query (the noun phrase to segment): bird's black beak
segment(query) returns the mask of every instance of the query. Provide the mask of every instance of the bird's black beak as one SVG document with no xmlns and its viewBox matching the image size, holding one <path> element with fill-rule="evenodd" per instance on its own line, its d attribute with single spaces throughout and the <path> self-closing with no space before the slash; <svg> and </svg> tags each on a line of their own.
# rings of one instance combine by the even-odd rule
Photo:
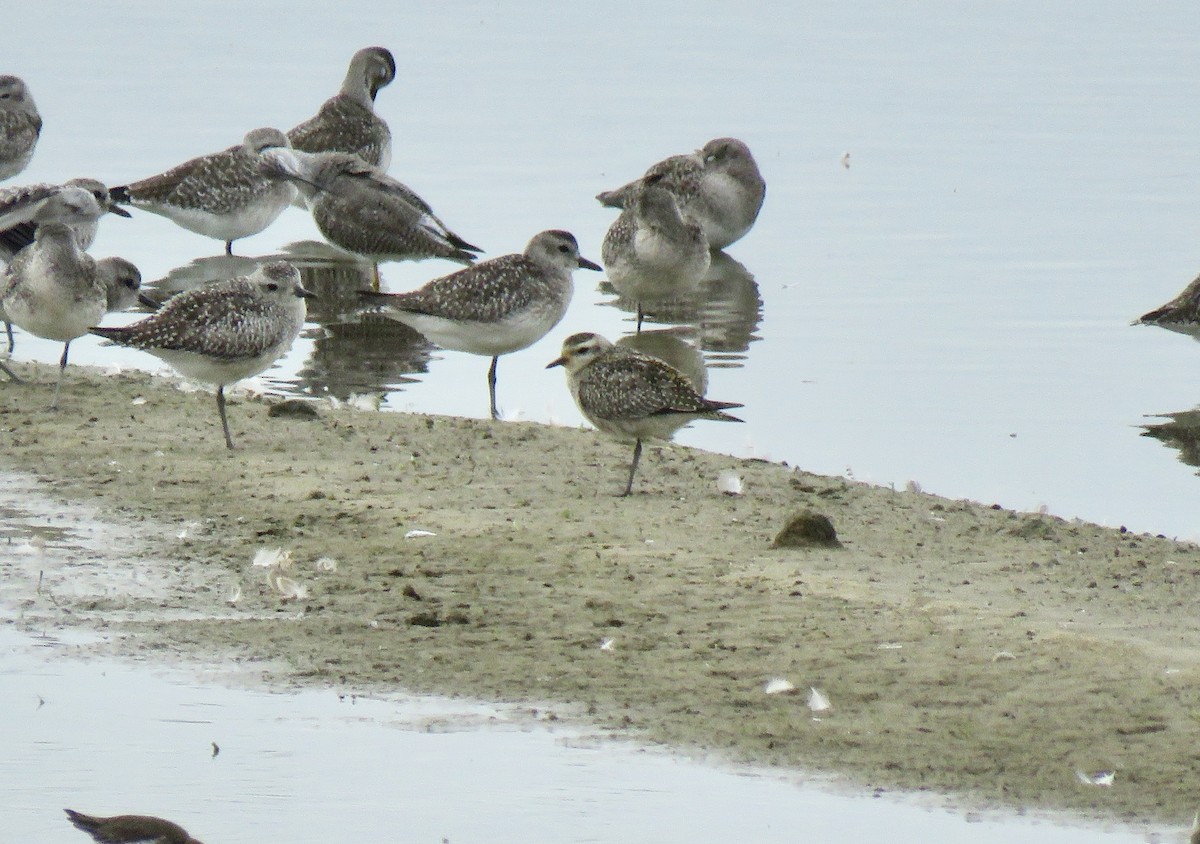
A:
<svg viewBox="0 0 1200 844">
<path fill-rule="evenodd" d="M 107 209 L 110 213 L 127 218 L 131 218 L 131 213 L 124 208 L 114 203 L 110 203 Z"/>
<path fill-rule="evenodd" d="M 580 268 L 597 271 L 603 271 L 603 268 L 599 265 L 581 256 L 578 260 L 578 267 Z"/>
<path fill-rule="evenodd" d="M 313 299 L 319 298 L 315 293 L 305 288 L 301 285 L 297 284 L 294 289 L 295 295 L 300 298 Z"/>
<path fill-rule="evenodd" d="M 565 358 L 560 357 L 545 366 L 546 369 L 557 367 L 565 364 Z"/>
</svg>

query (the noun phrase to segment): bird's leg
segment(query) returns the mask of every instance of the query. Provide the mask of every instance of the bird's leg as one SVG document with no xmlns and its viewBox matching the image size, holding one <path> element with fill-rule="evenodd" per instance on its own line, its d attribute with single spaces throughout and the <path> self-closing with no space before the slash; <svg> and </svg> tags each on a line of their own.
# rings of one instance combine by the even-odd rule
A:
<svg viewBox="0 0 1200 844">
<path fill-rule="evenodd" d="M 233 450 L 234 448 L 227 420 L 225 400 L 223 389 L 223 385 L 219 385 L 216 396 L 219 413 L 228 450 Z"/>
<path fill-rule="evenodd" d="M 636 333 L 640 335 L 644 316 L 643 308 L 639 301 L 637 304 L 637 316 Z"/>
<path fill-rule="evenodd" d="M 4 363 L 0 361 L 0 370 L 5 374 L 15 383 L 24 385 L 25 381 L 19 377 Z"/>
<path fill-rule="evenodd" d="M 70 341 L 69 340 L 64 343 L 64 349 L 60 361 L 58 378 L 56 382 L 55 389 L 51 404 L 50 409 L 57 409 L 58 405 L 59 395 L 63 378 L 68 361 L 68 357 Z"/>
<path fill-rule="evenodd" d="M 488 379 L 490 399 L 490 406 L 491 416 L 493 420 L 499 420 L 499 415 L 496 400 L 497 366 L 498 362 L 498 356 L 493 356 L 488 375 Z"/>
<path fill-rule="evenodd" d="M 232 250 L 232 241 L 225 241 L 225 253 L 228 257 L 233 255 Z"/>
<path fill-rule="evenodd" d="M 639 437 L 636 442 L 629 474 L 626 486 L 620 497 L 626 497 L 631 493 L 632 485 L 641 454 L 642 450 L 642 442 Z"/>
<path fill-rule="evenodd" d="M 15 348 L 15 341 L 12 323 L 8 321 L 5 321 L 5 328 L 8 344 L 8 353 L 11 357 Z"/>
</svg>

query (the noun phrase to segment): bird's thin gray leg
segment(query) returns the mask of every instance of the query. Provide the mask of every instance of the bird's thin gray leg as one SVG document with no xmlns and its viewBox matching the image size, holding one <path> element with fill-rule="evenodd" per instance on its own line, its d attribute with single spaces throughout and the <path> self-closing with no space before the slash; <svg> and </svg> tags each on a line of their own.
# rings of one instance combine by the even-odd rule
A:
<svg viewBox="0 0 1200 844">
<path fill-rule="evenodd" d="M 25 381 L 16 375 L 7 365 L 0 361 L 0 370 L 5 374 L 15 383 L 24 385 Z"/>
<path fill-rule="evenodd" d="M 233 255 L 232 250 L 232 241 L 226 241 L 225 246 L 225 253 L 228 257 Z"/>
<path fill-rule="evenodd" d="M 228 450 L 233 450 L 234 448 L 227 419 L 225 399 L 223 389 L 223 385 L 219 385 L 216 396 L 219 413 Z"/>
<path fill-rule="evenodd" d="M 637 305 L 637 316 L 636 333 L 639 334 L 641 333 L 644 314 L 640 301 Z"/>
<path fill-rule="evenodd" d="M 636 442 L 629 474 L 626 486 L 620 497 L 628 496 L 631 492 L 633 482 L 641 454 L 642 450 L 642 442 L 639 437 Z"/>
<path fill-rule="evenodd" d="M 15 341 L 13 329 L 11 322 L 5 321 L 5 328 L 8 344 L 8 353 L 11 357 L 15 348 Z"/>
<path fill-rule="evenodd" d="M 68 360 L 70 340 L 64 343 L 64 349 L 60 361 L 58 378 L 56 382 L 54 395 L 50 407 L 57 410 L 60 390 Z"/>
<path fill-rule="evenodd" d="M 488 375 L 488 379 L 490 399 L 490 406 L 491 416 L 493 420 L 499 420 L 499 415 L 496 400 L 496 392 L 497 374 L 498 356 L 493 356 Z"/>
</svg>

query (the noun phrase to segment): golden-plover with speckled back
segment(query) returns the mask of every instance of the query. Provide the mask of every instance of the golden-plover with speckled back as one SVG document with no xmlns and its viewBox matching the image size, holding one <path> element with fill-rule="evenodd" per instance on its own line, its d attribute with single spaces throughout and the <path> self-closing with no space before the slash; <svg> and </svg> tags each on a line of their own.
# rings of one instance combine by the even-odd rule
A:
<svg viewBox="0 0 1200 844">
<path fill-rule="evenodd" d="M 614 345 L 598 334 L 585 332 L 572 335 L 564 340 L 561 356 L 546 367 L 563 366 L 567 373 L 569 389 L 582 414 L 602 432 L 625 442 L 634 442 L 634 452 L 623 496 L 630 495 L 644 440 L 670 440 L 678 430 L 693 420 L 704 419 L 740 422 L 744 420 L 722 412 L 742 404 L 707 399 L 699 395 L 688 378 L 665 362 L 627 347 Z"/>
</svg>

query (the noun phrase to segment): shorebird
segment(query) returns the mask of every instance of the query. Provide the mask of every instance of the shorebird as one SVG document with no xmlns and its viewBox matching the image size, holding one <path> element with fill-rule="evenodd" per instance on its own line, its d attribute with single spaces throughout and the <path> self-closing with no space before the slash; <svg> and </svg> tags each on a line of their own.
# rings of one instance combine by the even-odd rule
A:
<svg viewBox="0 0 1200 844">
<path fill-rule="evenodd" d="M 634 443 L 633 458 L 622 497 L 630 495 L 644 440 L 669 440 L 677 430 L 695 419 L 707 419 L 740 422 L 744 420 L 722 412 L 742 404 L 705 399 L 698 394 L 687 377 L 661 360 L 623 346 L 615 346 L 602 336 L 592 333 L 577 333 L 565 339 L 560 357 L 548 364 L 547 368 L 563 366 L 567 373 L 569 389 L 582 414 L 601 431 L 622 441 Z"/>
<path fill-rule="evenodd" d="M 700 226 L 692 219 L 681 214 L 674 195 L 660 184 L 662 177 L 656 174 L 643 180 L 644 184 L 628 199 L 627 204 L 606 234 L 602 244 L 601 255 L 609 281 L 620 295 L 637 303 L 637 332 L 641 331 L 644 314 L 643 303 L 681 298 L 698 290 L 702 278 L 711 263 L 709 245 Z"/>
<path fill-rule="evenodd" d="M 0 262 L 7 264 L 17 252 L 33 243 L 39 224 L 46 222 L 64 222 L 70 227 L 80 248 L 86 251 L 94 242 L 100 217 L 108 211 L 128 218 L 129 212 L 113 204 L 107 188 L 97 180 L 84 178 L 70 180 L 62 185 L 40 184 L 20 187 L 0 188 Z M 10 322 L 4 319 L 9 355 L 15 350 L 15 342 Z"/>
<path fill-rule="evenodd" d="M 1135 325 L 1154 325 L 1191 336 L 1200 341 L 1200 275 L 1177 296 L 1169 302 L 1143 315 L 1132 323 Z"/>
<path fill-rule="evenodd" d="M 31 159 L 40 135 L 42 121 L 35 103 L 22 79 L 9 75 L 0 75 L 0 181 L 13 177 L 25 169 Z"/>
<path fill-rule="evenodd" d="M 766 186 L 748 146 L 735 138 L 719 138 L 708 142 L 702 149 L 690 154 L 672 156 L 651 166 L 643 177 L 611 191 L 603 192 L 596 197 L 604 206 L 623 207 L 642 188 L 646 177 L 660 176 L 662 185 L 673 192 L 683 213 L 694 218 L 702 227 L 711 249 L 720 250 L 743 237 L 755 223 L 764 200 Z"/>
<path fill-rule="evenodd" d="M 40 226 L 33 244 L 16 255 L 6 270 L 0 290 L 0 307 L 6 320 L 39 337 L 65 342 L 51 408 L 56 408 L 71 341 L 88 333 L 110 309 L 119 309 L 135 302 L 142 278 L 136 267 L 124 259 L 108 258 L 97 261 L 80 248 L 70 227 L 63 222 L 48 222 Z"/>
<path fill-rule="evenodd" d="M 226 416 L 224 386 L 264 371 L 289 349 L 302 328 L 306 314 L 305 299 L 314 296 L 301 285 L 299 270 L 286 261 L 272 261 L 250 274 L 176 294 L 151 316 L 125 327 L 92 328 L 90 332 L 121 345 L 143 350 L 160 358 L 187 378 L 217 385 L 216 399 L 227 447 L 234 448 Z"/>
<path fill-rule="evenodd" d="M 357 51 L 351 60 L 339 93 L 324 102 L 315 116 L 293 128 L 288 133 L 292 147 L 305 152 L 322 152 L 335 151 L 353 153 L 385 172 L 391 160 L 391 134 L 387 124 L 374 112 L 374 100 L 379 90 L 393 81 L 396 73 L 395 61 L 390 51 L 381 47 L 370 47 Z"/>
<path fill-rule="evenodd" d="M 232 255 L 232 241 L 260 233 L 276 219 L 295 197 L 295 189 L 284 181 L 267 179 L 258 168 L 260 153 L 271 148 L 288 146 L 287 137 L 278 129 L 260 128 L 247 133 L 242 143 L 220 152 L 194 158 L 163 173 L 130 184 L 111 188 L 114 201 L 166 217 L 187 230 L 224 241 L 226 255 Z"/>
<path fill-rule="evenodd" d="M 599 271 L 602 267 L 580 256 L 577 241 L 568 231 L 548 230 L 533 236 L 523 253 L 500 256 L 431 281 L 416 291 L 393 294 L 359 291 L 364 300 L 382 306 L 384 315 L 411 326 L 440 347 L 492 357 L 488 377 L 491 418 L 499 419 L 496 401 L 496 370 L 499 356 L 529 347 L 547 333 L 563 318 L 573 294 L 572 270 L 582 268 Z"/>
<path fill-rule="evenodd" d="M 429 205 L 409 188 L 352 153 L 332 152 L 308 153 L 282 148 L 267 150 L 261 156 L 260 169 L 269 178 L 294 183 L 307 204 L 319 229 L 329 242 L 341 249 L 374 262 L 439 257 L 465 264 L 472 264 L 481 250 L 450 231 L 434 213 Z"/>
<path fill-rule="evenodd" d="M 69 821 L 78 829 L 89 834 L 97 844 L 202 844 L 198 840 L 191 837 L 189 833 L 177 824 L 154 816 L 134 815 L 124 815 L 109 817 L 90 816 L 70 809 L 65 809 Z"/>
<path fill-rule="evenodd" d="M 43 183 L 18 187 L 0 188 L 0 261 L 8 262 L 16 252 L 33 243 L 39 223 L 55 221 L 68 223 L 74 232 L 80 248 L 86 250 L 94 243 L 100 217 L 109 212 L 128 218 L 130 213 L 113 202 L 108 188 L 98 180 L 87 178 L 76 178 L 59 185 Z M 95 201 L 94 206 L 80 194 L 81 190 L 91 195 Z"/>
</svg>

